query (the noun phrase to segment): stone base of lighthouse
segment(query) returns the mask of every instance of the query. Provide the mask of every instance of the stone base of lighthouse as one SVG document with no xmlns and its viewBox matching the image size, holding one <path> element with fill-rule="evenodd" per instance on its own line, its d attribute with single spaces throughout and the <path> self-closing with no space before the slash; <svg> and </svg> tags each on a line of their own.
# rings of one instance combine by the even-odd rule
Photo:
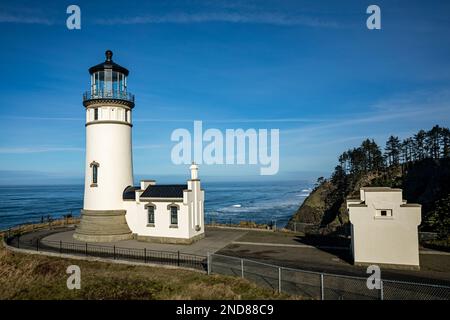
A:
<svg viewBox="0 0 450 320">
<path fill-rule="evenodd" d="M 85 242 L 108 242 L 132 239 L 132 233 L 126 221 L 125 217 L 126 211 L 124 210 L 81 210 L 82 218 L 81 216 L 81 221 L 73 236 L 77 240 Z"/>
</svg>

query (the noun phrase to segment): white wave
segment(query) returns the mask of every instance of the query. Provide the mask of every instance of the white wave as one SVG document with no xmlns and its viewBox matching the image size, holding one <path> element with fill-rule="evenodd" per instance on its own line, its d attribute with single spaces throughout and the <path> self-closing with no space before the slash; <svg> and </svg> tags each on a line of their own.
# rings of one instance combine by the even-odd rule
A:
<svg viewBox="0 0 450 320">
<path fill-rule="evenodd" d="M 236 208 L 240 208 L 243 206 L 240 204 L 235 204 L 233 205 L 232 206 L 232 207 Z"/>
</svg>

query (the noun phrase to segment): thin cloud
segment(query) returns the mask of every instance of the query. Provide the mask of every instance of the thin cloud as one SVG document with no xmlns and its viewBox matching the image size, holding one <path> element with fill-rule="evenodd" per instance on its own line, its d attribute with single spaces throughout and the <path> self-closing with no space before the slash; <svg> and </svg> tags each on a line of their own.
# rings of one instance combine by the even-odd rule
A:
<svg viewBox="0 0 450 320">
<path fill-rule="evenodd" d="M 0 154 L 23 154 L 36 153 L 59 152 L 80 152 L 84 151 L 84 148 L 74 147 L 58 147 L 38 146 L 34 146 L 32 147 L 4 147 L 0 148 Z"/>
<path fill-rule="evenodd" d="M 120 24 L 124 25 L 143 24 L 149 24 L 172 23 L 178 24 L 197 23 L 219 22 L 234 23 L 241 23 L 266 24 L 280 26 L 304 26 L 311 27 L 334 28 L 338 28 L 339 24 L 334 21 L 328 21 L 303 15 L 291 16 L 274 13 L 234 13 L 220 12 L 218 13 L 172 13 L 158 16 L 156 15 L 148 15 L 127 17 L 123 17 L 103 19 L 97 19 L 95 23 L 102 25 L 115 25 Z"/>
<path fill-rule="evenodd" d="M 346 126 L 354 126 L 360 124 L 366 124 L 384 122 L 402 119 L 404 120 L 409 119 L 416 119 L 419 117 L 424 117 L 429 115 L 434 116 L 439 113 L 443 112 L 445 113 L 450 110 L 450 106 L 438 106 L 434 107 L 418 107 L 406 109 L 401 108 L 396 112 L 367 113 L 357 114 L 350 114 L 344 119 L 335 119 L 331 120 L 327 123 L 315 126 L 310 126 L 285 130 L 283 130 L 283 133 L 288 134 L 296 134 L 319 131 L 326 129 L 336 128 Z"/>
<path fill-rule="evenodd" d="M 135 119 L 134 122 L 189 122 L 191 123 L 195 121 L 202 121 L 206 123 L 274 123 L 278 122 L 283 123 L 297 122 L 314 123 L 327 121 L 329 120 L 317 118 L 272 118 L 268 119 L 258 118 L 248 118 L 226 119 L 202 119 L 198 118 L 194 119 L 166 119 L 144 118 L 141 119 Z"/>
<path fill-rule="evenodd" d="M 42 17 L 30 16 L 25 16 L 21 15 L 0 13 L 0 23 L 7 23 L 26 24 L 30 24 L 49 25 L 53 25 L 55 22 L 47 18 Z"/>
<path fill-rule="evenodd" d="M 348 139 L 353 140 L 354 137 L 337 137 L 342 133 L 340 128 L 347 127 L 355 128 L 362 127 L 370 128 L 369 125 L 380 123 L 384 124 L 389 123 L 395 123 L 409 121 L 431 119 L 446 121 L 450 107 L 447 90 L 440 91 L 426 92 L 423 91 L 415 92 L 405 95 L 401 95 L 380 101 L 371 106 L 372 112 L 349 114 L 344 118 L 340 118 L 330 119 L 324 123 L 320 123 L 315 125 L 309 125 L 302 127 L 283 130 L 280 132 L 289 140 L 282 145 L 298 145 L 299 142 L 304 143 L 313 142 L 316 146 L 322 144 L 322 140 L 325 134 L 328 143 L 330 137 L 336 137 L 336 139 Z M 345 142 L 335 140 L 334 143 Z"/>
<path fill-rule="evenodd" d="M 165 145 L 159 144 L 149 144 L 147 145 L 139 145 L 133 146 L 133 149 L 139 150 L 143 150 L 152 149 L 161 148 L 165 147 Z"/>
<path fill-rule="evenodd" d="M 11 119 L 24 120 L 28 120 L 47 121 L 81 121 L 85 120 L 84 118 L 68 117 L 34 117 L 14 116 L 4 116 L 3 118 Z"/>
</svg>

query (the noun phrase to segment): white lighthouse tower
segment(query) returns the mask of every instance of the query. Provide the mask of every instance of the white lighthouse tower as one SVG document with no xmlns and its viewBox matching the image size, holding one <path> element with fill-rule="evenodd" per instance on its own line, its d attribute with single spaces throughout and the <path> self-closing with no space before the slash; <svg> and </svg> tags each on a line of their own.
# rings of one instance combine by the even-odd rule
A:
<svg viewBox="0 0 450 320">
<path fill-rule="evenodd" d="M 86 147 L 84 203 L 81 221 L 73 235 L 75 239 L 86 242 L 106 242 L 133 239 L 152 242 L 167 243 L 190 244 L 205 237 L 204 210 L 204 191 L 201 187 L 198 171 L 199 167 L 194 163 L 190 166 L 191 178 L 184 184 L 159 185 L 153 180 L 142 180 L 138 186 L 133 186 L 132 147 L 131 131 L 132 127 L 131 117 L 134 106 L 134 96 L 128 92 L 127 85 L 128 70 L 112 61 L 112 52 L 108 49 L 105 61 L 89 69 L 91 80 L 90 90 L 83 95 L 83 104 L 86 110 Z"/>
<path fill-rule="evenodd" d="M 84 202 L 81 222 L 74 235 L 76 239 L 89 242 L 115 241 L 132 238 L 132 234 L 126 222 L 122 198 L 124 189 L 128 186 L 133 185 L 132 146 L 131 132 L 132 126 L 132 110 L 134 106 L 134 96 L 128 92 L 127 85 L 128 70 L 112 61 L 113 52 L 107 49 L 105 61 L 89 69 L 91 81 L 90 90 L 83 95 L 83 104 L 86 110 L 86 149 Z"/>
</svg>

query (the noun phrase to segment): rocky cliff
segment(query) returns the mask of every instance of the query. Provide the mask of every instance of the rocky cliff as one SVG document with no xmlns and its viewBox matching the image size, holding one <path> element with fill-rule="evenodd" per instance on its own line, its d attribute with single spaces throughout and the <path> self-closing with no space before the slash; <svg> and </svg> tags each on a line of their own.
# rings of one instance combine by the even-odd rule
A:
<svg viewBox="0 0 450 320">
<path fill-rule="evenodd" d="M 431 213 L 435 210 L 436 202 L 450 195 L 450 158 L 444 159 L 426 159 L 389 168 L 389 170 L 381 172 L 369 172 L 355 178 L 344 186 L 331 179 L 324 180 L 313 190 L 290 220 L 289 226 L 291 222 L 309 223 L 318 224 L 323 232 L 330 232 L 348 223 L 348 216 L 345 201 L 346 197 L 359 197 L 359 188 L 367 186 L 389 186 L 403 189 L 403 197 L 410 203 L 417 203 L 422 204 L 422 220 L 421 231 L 433 231 L 428 222 Z"/>
</svg>

